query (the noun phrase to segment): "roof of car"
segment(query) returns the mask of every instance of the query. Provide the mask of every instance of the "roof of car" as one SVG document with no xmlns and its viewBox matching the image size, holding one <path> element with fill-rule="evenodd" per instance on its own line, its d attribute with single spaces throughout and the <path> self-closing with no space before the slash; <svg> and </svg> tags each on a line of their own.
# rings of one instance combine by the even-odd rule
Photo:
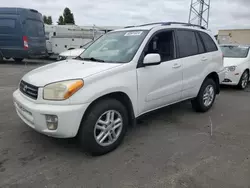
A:
<svg viewBox="0 0 250 188">
<path fill-rule="evenodd" d="M 156 23 L 150 23 L 141 25 L 133 26 L 128 26 L 124 28 L 116 30 L 117 31 L 123 31 L 140 30 L 150 30 L 154 28 L 179 28 L 192 29 L 204 31 L 208 31 L 207 29 L 202 26 L 192 24 L 188 23 L 176 22 L 158 22 Z"/>
</svg>

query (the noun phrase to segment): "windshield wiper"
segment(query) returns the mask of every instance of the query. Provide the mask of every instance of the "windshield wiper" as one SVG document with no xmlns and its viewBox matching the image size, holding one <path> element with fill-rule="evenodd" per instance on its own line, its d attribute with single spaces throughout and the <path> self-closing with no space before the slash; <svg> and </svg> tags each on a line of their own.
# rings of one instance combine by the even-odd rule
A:
<svg viewBox="0 0 250 188">
<path fill-rule="evenodd" d="M 85 60 L 79 56 L 76 57 L 72 59 L 81 60 Z"/>
<path fill-rule="evenodd" d="M 86 60 L 98 62 L 106 62 L 104 60 L 95 58 L 93 57 L 89 57 L 91 58 L 83 58 L 81 59 Z"/>
</svg>

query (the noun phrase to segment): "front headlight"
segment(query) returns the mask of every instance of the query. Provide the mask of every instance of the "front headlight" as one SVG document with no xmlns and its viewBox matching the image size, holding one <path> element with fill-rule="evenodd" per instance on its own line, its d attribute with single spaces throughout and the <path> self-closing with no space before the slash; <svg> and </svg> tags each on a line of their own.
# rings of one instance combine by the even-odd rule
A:
<svg viewBox="0 0 250 188">
<path fill-rule="evenodd" d="M 232 72 L 234 72 L 236 70 L 236 66 L 230 66 L 225 68 L 227 69 L 225 70 Z"/>
<path fill-rule="evenodd" d="M 79 79 L 80 80 L 70 80 L 58 82 L 46 85 L 43 90 L 43 98 L 46 100 L 64 100 L 69 98 L 70 97 L 80 89 L 84 86 L 84 81 Z"/>
</svg>

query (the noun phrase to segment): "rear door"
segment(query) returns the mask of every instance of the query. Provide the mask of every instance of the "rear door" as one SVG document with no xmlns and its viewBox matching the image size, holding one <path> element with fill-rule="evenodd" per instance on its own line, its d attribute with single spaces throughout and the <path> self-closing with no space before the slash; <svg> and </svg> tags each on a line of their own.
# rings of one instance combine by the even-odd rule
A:
<svg viewBox="0 0 250 188">
<path fill-rule="evenodd" d="M 33 19 L 26 19 L 24 26 L 26 31 L 26 35 L 28 38 L 29 51 L 30 51 L 35 55 L 41 55 L 46 54 L 46 41 L 45 36 L 44 25 L 41 21 Z"/>
<path fill-rule="evenodd" d="M 20 25 L 19 16 L 15 15 L 0 15 L 0 49 L 3 54 L 3 56 L 8 57 L 12 57 L 13 50 L 17 50 L 22 48 L 22 30 Z"/>
<path fill-rule="evenodd" d="M 182 99 L 187 99 L 196 96 L 199 90 L 200 82 L 204 81 L 203 80 L 203 72 L 206 66 L 205 65 L 204 61 L 206 61 L 206 58 L 202 59 L 202 56 L 199 54 L 203 54 L 205 52 L 204 47 L 201 41 L 197 40 L 196 31 L 185 29 L 178 29 L 177 32 L 177 37 L 179 53 L 178 55 L 181 60 L 183 68 L 183 74 L 182 95 Z"/>
</svg>

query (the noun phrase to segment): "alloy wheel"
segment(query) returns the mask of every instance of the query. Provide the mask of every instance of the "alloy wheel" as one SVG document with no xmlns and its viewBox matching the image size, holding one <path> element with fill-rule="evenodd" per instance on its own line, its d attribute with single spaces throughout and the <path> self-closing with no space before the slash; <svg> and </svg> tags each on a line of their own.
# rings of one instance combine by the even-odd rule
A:
<svg viewBox="0 0 250 188">
<path fill-rule="evenodd" d="M 118 111 L 114 110 L 110 110 L 105 112 L 98 118 L 98 119 L 95 125 L 94 130 L 94 136 L 97 143 L 102 146 L 108 146 L 114 143 L 119 137 L 122 131 L 123 125 L 123 120 L 121 115 Z"/>
</svg>

